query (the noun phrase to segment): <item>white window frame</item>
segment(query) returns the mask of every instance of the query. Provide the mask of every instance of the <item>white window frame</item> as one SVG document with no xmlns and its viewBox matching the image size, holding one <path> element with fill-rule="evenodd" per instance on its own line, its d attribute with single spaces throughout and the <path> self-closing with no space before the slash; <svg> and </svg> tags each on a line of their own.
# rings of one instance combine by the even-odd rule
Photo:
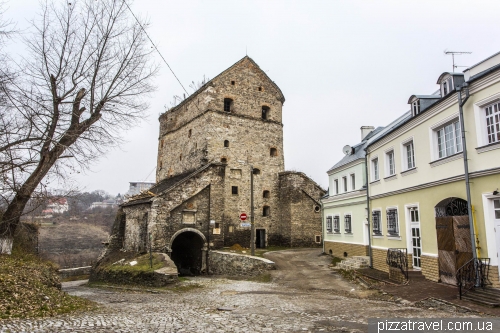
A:
<svg viewBox="0 0 500 333">
<path fill-rule="evenodd" d="M 420 107 L 421 109 L 420 103 L 420 99 L 416 99 L 411 103 L 412 115 L 415 116 L 419 114 L 420 112 Z"/>
<path fill-rule="evenodd" d="M 378 156 L 373 158 L 372 158 L 370 163 L 371 165 L 370 170 L 371 168 L 371 175 L 372 181 L 376 181 L 380 180 L 380 162 Z"/>
<path fill-rule="evenodd" d="M 432 160 L 435 161 L 443 159 L 448 157 L 462 152 L 463 146 L 461 141 L 461 132 L 462 131 L 458 132 L 458 137 L 454 126 L 459 126 L 457 127 L 460 131 L 460 122 L 458 114 L 453 114 L 440 122 L 434 125 L 430 128 L 432 140 L 431 141 L 432 146 L 431 148 L 432 156 Z M 445 144 L 444 152 L 446 153 L 446 136 L 445 129 L 447 126 L 455 124 L 458 124 L 453 126 L 453 138 L 452 138 L 455 145 L 451 147 L 451 153 L 440 156 L 439 153 L 439 136 L 438 134 L 441 130 L 444 135 L 445 141 L 441 141 Z M 457 150 L 457 138 L 460 138 L 460 150 Z"/>
<path fill-rule="evenodd" d="M 348 234 L 352 234 L 353 233 L 352 230 L 352 213 L 345 213 L 344 216 L 344 233 Z M 347 227 L 347 217 L 349 217 L 349 229 L 345 228 Z"/>
<path fill-rule="evenodd" d="M 326 218 L 326 226 L 325 228 L 328 234 L 329 232 L 329 234 L 333 233 L 333 217 L 332 215 L 328 215 Z"/>
<path fill-rule="evenodd" d="M 395 152 L 394 148 L 390 148 L 392 149 L 388 149 L 385 153 L 385 161 L 386 177 L 390 177 L 396 175 L 395 156 Z M 392 166 L 391 163 L 391 154 L 392 156 Z M 392 167 L 392 174 L 391 171 L 391 165 Z"/>
<path fill-rule="evenodd" d="M 500 93 L 496 93 L 482 100 L 475 103 L 474 106 L 474 112 L 476 127 L 476 131 L 478 146 L 479 147 L 490 145 L 495 145 L 495 143 L 491 144 L 488 139 L 487 127 L 486 116 L 485 111 L 486 113 L 486 107 L 500 102 Z M 495 142 L 500 144 L 500 141 Z"/>
<path fill-rule="evenodd" d="M 386 208 L 386 220 L 387 236 L 390 237 L 400 237 L 400 227 L 399 210 L 397 206 L 389 206 L 387 207 Z M 395 230 L 391 231 L 392 228 L 389 228 L 389 217 L 390 219 L 389 211 L 393 211 L 391 210 L 395 210 L 395 214 L 394 216 L 396 220 L 395 223 Z"/>
<path fill-rule="evenodd" d="M 371 220 L 372 224 L 372 228 L 371 232 L 373 236 L 382 236 L 383 234 L 383 233 L 382 212 L 380 208 L 376 209 L 373 209 L 372 212 Z M 373 218 L 375 214 L 373 213 L 378 213 L 379 220 L 378 223 L 378 232 L 375 232 L 375 226 L 374 222 L 375 222 L 374 218 Z"/>
<path fill-rule="evenodd" d="M 339 194 L 339 179 L 337 178 L 338 179 L 334 179 L 334 188 L 335 194 Z"/>
<path fill-rule="evenodd" d="M 351 174 L 350 175 L 351 190 L 354 191 L 356 188 L 356 180 L 355 173 L 353 173 Z"/>
<path fill-rule="evenodd" d="M 343 193 L 348 192 L 348 185 L 347 176 L 343 176 L 342 179 L 342 185 Z"/>
<path fill-rule="evenodd" d="M 335 233 L 339 234 L 341 230 L 340 225 L 340 215 L 338 214 L 334 215 L 333 216 L 333 233 Z"/>
<path fill-rule="evenodd" d="M 401 147 L 402 155 L 401 153 L 402 163 L 402 167 L 403 171 L 411 170 L 412 169 L 416 168 L 415 153 L 415 147 L 413 137 L 411 138 L 406 140 L 402 142 Z M 413 165 L 411 166 L 409 165 L 408 152 L 407 150 L 410 145 L 412 146 L 412 159 Z"/>
<path fill-rule="evenodd" d="M 441 93 L 442 97 L 444 97 L 454 90 L 453 80 L 453 76 L 452 75 L 448 75 L 442 82 L 441 85 Z M 444 86 L 446 82 L 447 88 L 447 92 L 444 91 Z"/>
</svg>

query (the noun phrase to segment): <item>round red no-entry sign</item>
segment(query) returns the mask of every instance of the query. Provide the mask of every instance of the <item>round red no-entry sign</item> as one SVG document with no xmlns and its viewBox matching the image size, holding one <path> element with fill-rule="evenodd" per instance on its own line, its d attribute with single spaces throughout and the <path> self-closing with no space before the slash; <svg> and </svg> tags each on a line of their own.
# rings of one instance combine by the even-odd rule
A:
<svg viewBox="0 0 500 333">
<path fill-rule="evenodd" d="M 245 213 L 241 213 L 240 216 L 239 215 L 241 221 L 243 221 L 247 220 L 247 214 Z"/>
</svg>

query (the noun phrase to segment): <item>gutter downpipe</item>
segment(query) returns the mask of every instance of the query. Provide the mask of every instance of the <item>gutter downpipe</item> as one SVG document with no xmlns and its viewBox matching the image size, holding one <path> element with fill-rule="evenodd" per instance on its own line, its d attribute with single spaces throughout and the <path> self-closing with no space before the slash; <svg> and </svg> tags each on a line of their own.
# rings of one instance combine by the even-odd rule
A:
<svg viewBox="0 0 500 333">
<path fill-rule="evenodd" d="M 366 187 L 366 191 L 367 211 L 368 233 L 369 258 L 369 267 L 373 269 L 373 258 L 372 251 L 370 225 L 370 220 L 371 222 L 370 215 L 371 217 L 370 211 L 369 190 L 368 171 L 368 167 L 367 148 L 364 149 L 365 153 L 365 169 Z"/>
<path fill-rule="evenodd" d="M 323 202 L 321 198 L 320 200 L 321 206 L 321 216 L 322 234 L 322 251 L 324 255 L 325 253 L 325 234 L 326 236 L 325 229 L 324 212 Z M 329 188 L 328 190 L 328 195 L 329 193 Z"/>
<path fill-rule="evenodd" d="M 474 231 L 470 190 L 467 151 L 465 132 L 463 112 L 463 107 L 468 99 L 469 97 L 469 91 L 468 84 L 464 83 L 461 87 L 457 87 L 459 108 L 459 113 L 462 136 L 463 159 L 464 163 L 464 171 L 466 187 L 467 203 L 468 215 L 470 230 L 471 243 L 473 258 L 477 260 L 477 252 Z M 462 101 L 462 88 L 465 88 L 465 97 Z"/>
</svg>

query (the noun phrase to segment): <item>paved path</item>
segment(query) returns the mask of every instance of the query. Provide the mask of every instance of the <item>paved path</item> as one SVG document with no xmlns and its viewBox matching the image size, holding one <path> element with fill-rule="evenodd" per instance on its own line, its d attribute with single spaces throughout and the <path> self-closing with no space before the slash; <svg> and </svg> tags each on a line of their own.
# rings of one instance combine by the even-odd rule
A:
<svg viewBox="0 0 500 333">
<path fill-rule="evenodd" d="M 276 260 L 279 270 L 272 272 L 274 283 L 261 283 L 221 278 L 192 277 L 187 283 L 203 286 L 184 292 L 171 292 L 155 294 L 144 292 L 124 292 L 91 288 L 74 283 L 63 286 L 69 293 L 90 299 L 103 305 L 95 312 L 35 320 L 0 321 L 0 332 L 222 332 L 366 332 L 367 319 L 374 317 L 462 317 L 468 315 L 432 309 L 422 309 L 405 304 L 378 300 L 374 292 L 365 292 L 357 285 L 346 282 L 326 267 L 329 262 L 328 256 L 320 256 L 320 249 L 285 251 L 268 254 L 268 258 Z"/>
</svg>

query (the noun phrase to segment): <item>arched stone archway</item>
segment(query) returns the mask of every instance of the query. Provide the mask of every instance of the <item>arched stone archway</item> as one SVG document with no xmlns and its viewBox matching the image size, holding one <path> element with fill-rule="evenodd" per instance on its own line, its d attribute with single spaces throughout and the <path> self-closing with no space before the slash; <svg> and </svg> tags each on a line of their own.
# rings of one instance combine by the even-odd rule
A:
<svg viewBox="0 0 500 333">
<path fill-rule="evenodd" d="M 197 275 L 206 271 L 206 262 L 207 244 L 205 236 L 198 229 L 186 228 L 178 231 L 172 236 L 169 247 L 171 252 L 171 258 L 177 266 L 180 275 Z"/>
<path fill-rule="evenodd" d="M 460 198 L 450 197 L 439 202 L 435 207 L 437 243 L 438 248 L 439 275 L 442 282 L 454 285 L 457 283 L 456 276 L 456 271 L 463 265 L 472 258 L 472 250 L 470 234 L 470 226 L 468 216 L 467 201 Z"/>
</svg>

